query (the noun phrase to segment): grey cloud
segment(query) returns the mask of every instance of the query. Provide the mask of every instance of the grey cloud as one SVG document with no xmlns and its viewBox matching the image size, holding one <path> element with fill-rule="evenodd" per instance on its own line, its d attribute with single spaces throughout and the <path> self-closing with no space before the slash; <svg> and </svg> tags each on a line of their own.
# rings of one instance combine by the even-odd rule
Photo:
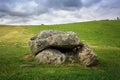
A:
<svg viewBox="0 0 120 80">
<path fill-rule="evenodd" d="M 40 0 L 42 1 L 39 0 L 36 0 L 36 3 L 38 6 L 38 7 L 33 8 L 35 7 L 31 7 L 30 3 L 28 6 L 28 2 L 33 1 L 35 0 L 4 0 L 2 1 L 0 0 L 0 16 L 2 16 L 4 12 L 4 16 L 14 16 L 12 17 L 16 16 L 21 17 L 26 17 L 36 15 L 36 16 L 39 15 L 46 13 L 50 12 L 49 11 L 49 8 L 46 6 L 45 5 L 44 0 Z M 18 6 L 15 5 L 18 5 L 23 6 L 25 7 L 21 9 L 25 11 L 23 12 L 18 10 L 16 11 L 13 9 Z M 37 1 L 40 1 L 39 4 Z M 32 9 L 32 13 L 31 11 Z"/>
<path fill-rule="evenodd" d="M 83 6 L 88 7 L 89 7 L 96 4 L 101 2 L 103 0 L 81 0 L 83 5 Z"/>
<path fill-rule="evenodd" d="M 84 0 L 83 1 L 79 0 L 3 0 L 1 1 L 0 2 L 0 12 L 1 12 L 7 15 L 12 16 L 17 16 L 22 17 L 34 15 L 40 15 L 44 13 L 47 13 L 51 10 L 49 9 L 60 10 L 74 10 L 82 8 L 82 6 L 87 6 L 98 2 L 101 0 L 85 0 L 89 2 L 84 2 Z M 16 7 L 16 3 L 19 3 L 24 4 L 29 2 L 30 1 L 35 1 L 38 5 L 38 7 L 32 9 L 30 6 L 32 5 L 26 5 L 27 8 L 24 8 L 25 12 L 18 11 L 14 11 L 14 9 L 12 8 Z M 26 9 L 29 8 L 30 10 L 30 7 L 32 11 L 33 9 L 33 12 L 31 12 L 28 10 Z M 0 16 L 4 15 L 3 14 L 1 15 L 0 13 Z"/>
<path fill-rule="evenodd" d="M 107 1 L 103 0 L 101 4 L 101 7 L 104 8 L 120 8 L 120 0 L 111 0 Z"/>
<path fill-rule="evenodd" d="M 28 10 L 27 10 L 29 7 L 29 10 L 31 5 L 26 5 L 26 8 L 24 8 L 25 12 L 19 11 L 14 11 L 14 9 L 12 8 L 16 7 L 16 2 L 19 6 L 19 2 L 20 3 L 24 4 L 30 2 L 28 1 L 33 1 L 31 0 L 3 0 L 1 1 L 0 2 L 0 12 L 4 13 L 5 14 L 4 16 L 12 16 L 15 17 L 13 16 L 25 17 L 34 15 L 38 16 L 36 15 L 40 15 L 44 13 L 48 13 L 50 10 L 50 8 L 54 9 L 58 10 L 56 9 L 62 10 L 60 9 L 67 10 L 73 10 L 77 8 L 80 8 L 82 4 L 81 4 L 80 0 L 36 0 L 36 2 L 38 5 L 38 7 L 32 9 L 32 8 L 30 9 L 34 11 L 32 12 L 31 12 Z M 0 16 L 3 16 L 3 15 L 4 14 L 0 14 Z"/>
<path fill-rule="evenodd" d="M 83 7 L 82 6 L 81 0 L 47 0 L 46 6 L 51 7 L 49 8 L 58 9 L 69 10 L 73 9 L 71 10 L 75 9 Z"/>
</svg>

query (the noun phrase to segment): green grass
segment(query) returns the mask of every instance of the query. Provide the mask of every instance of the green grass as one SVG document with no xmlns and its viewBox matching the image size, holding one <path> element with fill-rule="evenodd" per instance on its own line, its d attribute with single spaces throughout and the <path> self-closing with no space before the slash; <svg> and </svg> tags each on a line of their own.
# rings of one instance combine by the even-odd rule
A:
<svg viewBox="0 0 120 80">
<path fill-rule="evenodd" d="M 101 21 L 84 22 L 80 23 L 65 24 L 57 25 L 52 25 L 32 26 L 5 26 L 1 25 L 0 28 L 0 80 L 120 80 L 120 32 L 120 21 L 106 21 Z M 28 41 L 32 36 L 38 33 L 43 30 L 50 30 L 48 29 L 56 30 L 69 31 L 73 31 L 77 33 L 81 40 L 85 43 L 89 45 L 93 48 L 95 53 L 98 55 L 99 59 L 99 65 L 95 67 L 87 68 L 80 65 L 82 64 L 75 63 L 77 64 L 72 64 L 52 65 L 47 65 L 37 64 L 32 57 L 24 58 L 26 53 L 27 54 L 31 54 L 31 51 L 29 50 Z M 31 64 L 35 66 L 36 67 L 28 68 L 21 68 L 20 65 L 23 64 Z"/>
</svg>

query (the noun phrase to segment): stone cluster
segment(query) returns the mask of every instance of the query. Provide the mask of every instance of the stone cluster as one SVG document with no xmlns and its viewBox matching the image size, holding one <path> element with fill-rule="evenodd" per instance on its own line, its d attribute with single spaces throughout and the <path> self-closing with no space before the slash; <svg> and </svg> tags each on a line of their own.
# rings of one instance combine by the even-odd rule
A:
<svg viewBox="0 0 120 80">
<path fill-rule="evenodd" d="M 41 31 L 38 35 L 36 35 L 30 39 L 29 44 L 30 47 L 32 52 L 35 56 L 35 60 L 39 62 L 39 63 L 48 64 L 61 64 L 65 62 L 66 61 L 71 61 L 72 63 L 76 62 L 76 60 L 83 64 L 85 66 L 94 66 L 98 64 L 98 58 L 97 56 L 90 47 L 82 42 L 81 41 L 77 35 L 76 33 L 72 32 L 66 32 L 54 30 L 43 30 L 45 31 Z"/>
</svg>

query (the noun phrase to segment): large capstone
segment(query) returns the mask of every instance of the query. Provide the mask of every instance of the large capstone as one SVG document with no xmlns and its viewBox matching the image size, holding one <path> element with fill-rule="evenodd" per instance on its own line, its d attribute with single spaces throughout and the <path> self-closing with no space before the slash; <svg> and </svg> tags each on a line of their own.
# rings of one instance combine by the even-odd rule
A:
<svg viewBox="0 0 120 80">
<path fill-rule="evenodd" d="M 54 47 L 52 48 L 63 49 L 72 49 L 78 46 L 82 45 L 82 43 L 76 33 L 72 32 L 65 32 L 53 30 L 47 30 L 43 31 L 39 34 L 31 38 L 31 40 L 29 42 L 30 48 L 31 46 L 32 53 L 36 55 L 37 54 L 41 51 L 47 48 Z"/>
</svg>

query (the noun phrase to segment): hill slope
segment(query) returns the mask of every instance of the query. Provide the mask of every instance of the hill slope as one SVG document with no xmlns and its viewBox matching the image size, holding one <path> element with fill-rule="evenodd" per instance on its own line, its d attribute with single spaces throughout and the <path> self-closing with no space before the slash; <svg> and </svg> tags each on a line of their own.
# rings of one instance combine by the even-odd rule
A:
<svg viewBox="0 0 120 80">
<path fill-rule="evenodd" d="M 0 80 L 19 80 L 41 80 L 68 80 L 119 80 L 120 78 L 119 73 L 120 75 L 120 57 L 119 59 L 120 53 L 120 21 L 116 21 L 112 20 L 114 21 L 94 21 L 90 22 L 74 23 L 70 24 L 52 25 L 32 26 L 7 26 L 1 25 L 0 28 L 0 76 Z M 72 31 L 76 32 L 82 41 L 87 44 L 91 46 L 97 54 L 99 58 L 100 61 L 98 66 L 97 67 L 87 68 L 82 67 L 80 64 L 76 63 L 77 64 L 73 64 L 53 65 L 46 65 L 48 66 L 38 64 L 35 62 L 31 55 L 31 51 L 29 50 L 28 43 L 29 38 L 38 33 L 42 30 L 48 30 L 50 29 L 55 30 Z M 36 67 L 30 68 L 20 68 L 21 63 L 22 64 L 31 64 L 35 66 Z"/>
</svg>

